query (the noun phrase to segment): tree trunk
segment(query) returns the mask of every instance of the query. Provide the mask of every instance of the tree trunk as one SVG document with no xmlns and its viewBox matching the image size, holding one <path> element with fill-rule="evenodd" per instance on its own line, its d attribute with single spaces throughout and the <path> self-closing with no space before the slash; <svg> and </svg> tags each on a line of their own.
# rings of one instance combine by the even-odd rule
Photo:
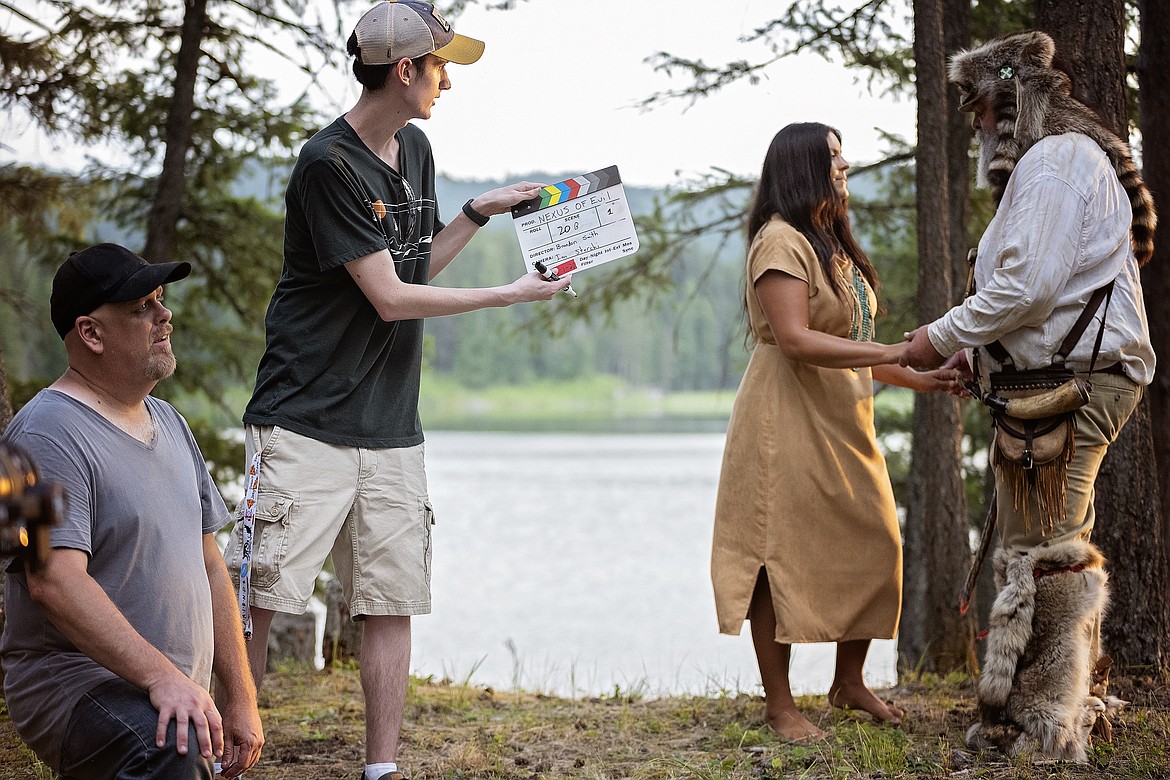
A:
<svg viewBox="0 0 1170 780">
<path fill-rule="evenodd" d="M 1128 138 L 1127 106 L 1125 88 L 1125 16 L 1123 0 L 1035 0 L 1035 27 L 1051 35 L 1056 43 L 1058 59 L 1071 71 L 1074 97 L 1094 109 L 1122 139 Z"/>
<path fill-rule="evenodd" d="M 1155 235 L 1154 259 L 1143 269 L 1142 278 L 1146 301 L 1158 303 L 1148 308 L 1149 325 L 1155 353 L 1162 362 L 1148 390 L 1155 456 L 1160 484 L 1163 536 L 1170 557 L 1170 365 L 1170 311 L 1165 302 L 1170 300 L 1170 114 L 1165 108 L 1170 102 L 1170 5 L 1162 0 L 1139 0 L 1141 40 L 1137 61 L 1143 175 L 1156 203 L 1163 206 L 1163 224 Z"/>
<path fill-rule="evenodd" d="M 949 197 L 952 274 L 952 299 L 957 305 L 966 296 L 968 279 L 971 268 L 967 253 L 975 245 L 967 227 L 970 217 L 971 143 L 973 132 L 971 114 L 959 110 L 960 100 L 958 87 L 948 83 L 947 98 L 948 193 Z M 971 5 L 969 0 L 946 0 L 944 30 L 945 47 L 949 55 L 971 46 Z M 975 626 L 986 626 L 996 593 L 990 565 L 983 565 L 973 596 L 973 619 Z M 984 473 L 981 512 L 968 505 L 968 519 L 975 524 L 975 532 L 982 532 L 988 504 L 994 499 L 994 476 L 989 467 Z M 985 430 L 990 427 L 990 417 L 983 413 L 978 424 Z M 971 434 L 971 429 L 964 427 L 964 434 Z"/>
<path fill-rule="evenodd" d="M 957 400 L 944 394 L 928 394 L 916 398 L 905 538 L 905 578 L 903 620 L 899 635 L 899 663 L 902 670 L 945 672 L 969 667 L 974 656 L 971 633 L 956 606 L 970 556 L 966 504 L 960 465 L 962 426 Z M 930 322 L 952 306 L 952 251 L 949 199 L 947 88 L 945 75 L 944 0 L 914 0 L 918 140 L 916 164 L 918 263 L 917 315 L 920 322 Z"/>
<path fill-rule="evenodd" d="M 5 366 L 2 352 L 0 352 L 0 437 L 4 433 L 13 416 L 13 410 L 9 390 Z M 3 610 L 5 590 L 5 577 L 0 576 L 0 632 L 4 628 L 4 614 Z M 2 700 L 2 685 L 4 677 L 2 668 L 0 668 L 0 700 Z"/>
<path fill-rule="evenodd" d="M 199 63 L 202 56 L 201 46 L 207 23 L 206 8 L 207 0 L 186 0 L 179 52 L 177 56 L 173 96 L 165 128 L 166 149 L 162 168 L 148 219 L 146 245 L 142 255 L 151 262 L 168 262 L 173 256 L 180 218 L 186 195 L 186 158 L 192 142 L 195 105 L 195 92 Z"/>
<path fill-rule="evenodd" d="M 970 114 L 958 111 L 960 103 L 958 87 L 948 84 L 946 97 L 947 169 L 947 182 L 952 270 L 952 301 L 960 302 L 965 294 L 968 271 L 967 251 L 970 247 L 967 226 L 969 214 L 970 149 L 972 134 Z M 970 46 L 970 0 L 945 0 L 944 46 L 947 53 L 953 53 Z"/>
<path fill-rule="evenodd" d="M 1126 669 L 1160 671 L 1170 660 L 1170 596 L 1167 592 L 1167 559 L 1148 398 L 1145 399 L 1110 448 L 1095 485 L 1096 525 L 1093 538 L 1108 559 L 1113 599 L 1102 633 L 1104 648 Z M 1127 111 L 1125 107 L 1124 8 L 1122 0 L 1036 0 L 1036 25 L 1052 35 L 1062 56 L 1072 66 L 1076 80 L 1074 95 L 1099 114 L 1123 139 L 1128 137 Z"/>
<path fill-rule="evenodd" d="M 1169 578 L 1163 537 L 1161 532 L 1159 496 L 1151 442 L 1149 403 L 1142 402 L 1109 450 L 1096 483 L 1095 507 L 1097 515 L 1093 539 L 1107 557 L 1111 592 L 1110 606 L 1102 630 L 1102 646 L 1127 672 L 1157 675 L 1170 664 L 1170 600 L 1167 593 Z"/>
<path fill-rule="evenodd" d="M 0 352 L 0 437 L 4 433 L 14 414 L 9 390 L 5 364 L 2 352 Z"/>
</svg>

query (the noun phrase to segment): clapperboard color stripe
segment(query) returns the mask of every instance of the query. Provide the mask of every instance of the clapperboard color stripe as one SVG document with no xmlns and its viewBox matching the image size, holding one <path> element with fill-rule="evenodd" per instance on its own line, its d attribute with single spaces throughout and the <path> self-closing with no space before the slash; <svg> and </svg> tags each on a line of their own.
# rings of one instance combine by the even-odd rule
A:
<svg viewBox="0 0 1170 780">
<path fill-rule="evenodd" d="M 543 188 L 539 196 L 516 205 L 512 209 L 513 218 L 523 217 L 536 211 L 568 201 L 621 183 L 620 175 L 616 166 L 611 166 L 603 169 L 571 178 Z"/>
</svg>

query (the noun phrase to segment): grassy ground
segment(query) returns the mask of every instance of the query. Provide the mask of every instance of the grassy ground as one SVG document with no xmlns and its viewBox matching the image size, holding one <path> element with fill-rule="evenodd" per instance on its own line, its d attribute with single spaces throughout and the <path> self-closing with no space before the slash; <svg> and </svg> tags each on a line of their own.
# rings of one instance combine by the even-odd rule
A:
<svg viewBox="0 0 1170 780">
<path fill-rule="evenodd" d="M 429 680 L 412 681 L 400 759 L 415 780 L 439 778 L 488 778 L 504 780 L 537 780 L 541 778 L 751 780 L 762 778 L 974 778 L 993 780 L 1036 778 L 1170 778 L 1170 688 L 1165 681 L 1114 680 L 1112 691 L 1134 702 L 1115 725 L 1114 744 L 1097 746 L 1088 765 L 1003 759 L 1000 755 L 972 753 L 961 738 L 974 717 L 974 694 L 969 680 L 957 677 L 910 684 L 885 693 L 908 711 L 904 729 L 874 726 L 867 718 L 831 709 L 823 696 L 807 697 L 800 702 L 813 721 L 832 731 L 828 741 L 811 745 L 783 745 L 764 729 L 762 699 L 748 695 L 646 699 L 622 695 L 572 700 Z M 252 780 L 355 778 L 363 756 L 363 704 L 356 672 L 345 668 L 328 673 L 286 667 L 267 677 L 260 701 L 268 741 L 260 764 L 246 776 Z M 49 779 L 49 774 L 20 743 L 6 717 L 0 717 L 0 780 Z"/>
</svg>

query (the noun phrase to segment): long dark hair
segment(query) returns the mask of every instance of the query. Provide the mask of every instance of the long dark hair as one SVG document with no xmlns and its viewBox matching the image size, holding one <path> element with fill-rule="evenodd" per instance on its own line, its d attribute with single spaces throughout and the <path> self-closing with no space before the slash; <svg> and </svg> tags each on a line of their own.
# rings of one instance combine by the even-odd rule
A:
<svg viewBox="0 0 1170 780">
<path fill-rule="evenodd" d="M 786 126 L 775 135 L 769 147 L 748 213 L 747 238 L 749 246 L 757 234 L 773 215 L 778 215 L 798 230 L 809 241 L 834 292 L 840 295 L 844 292 L 835 272 L 833 256 L 840 253 L 850 258 L 875 291 L 879 289 L 880 283 L 872 263 L 852 235 L 846 201 L 836 192 L 831 179 L 832 162 L 827 139 L 831 132 L 841 141 L 841 133 L 836 129 L 820 123 L 795 123 Z"/>
</svg>

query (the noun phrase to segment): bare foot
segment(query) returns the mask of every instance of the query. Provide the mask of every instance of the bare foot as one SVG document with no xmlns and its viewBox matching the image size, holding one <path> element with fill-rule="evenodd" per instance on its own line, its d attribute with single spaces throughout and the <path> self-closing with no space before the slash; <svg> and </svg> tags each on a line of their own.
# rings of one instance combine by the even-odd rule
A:
<svg viewBox="0 0 1170 780">
<path fill-rule="evenodd" d="M 826 732 L 820 729 L 804 717 L 798 710 L 784 710 L 774 714 L 766 714 L 766 721 L 769 728 L 781 739 L 794 742 L 810 742 L 823 739 L 827 736 Z"/>
<path fill-rule="evenodd" d="M 877 721 L 900 727 L 904 713 L 900 708 L 882 701 L 870 690 L 862 684 L 844 684 L 830 689 L 828 696 L 829 703 L 835 707 L 846 709 L 857 709 L 870 713 Z"/>
</svg>

